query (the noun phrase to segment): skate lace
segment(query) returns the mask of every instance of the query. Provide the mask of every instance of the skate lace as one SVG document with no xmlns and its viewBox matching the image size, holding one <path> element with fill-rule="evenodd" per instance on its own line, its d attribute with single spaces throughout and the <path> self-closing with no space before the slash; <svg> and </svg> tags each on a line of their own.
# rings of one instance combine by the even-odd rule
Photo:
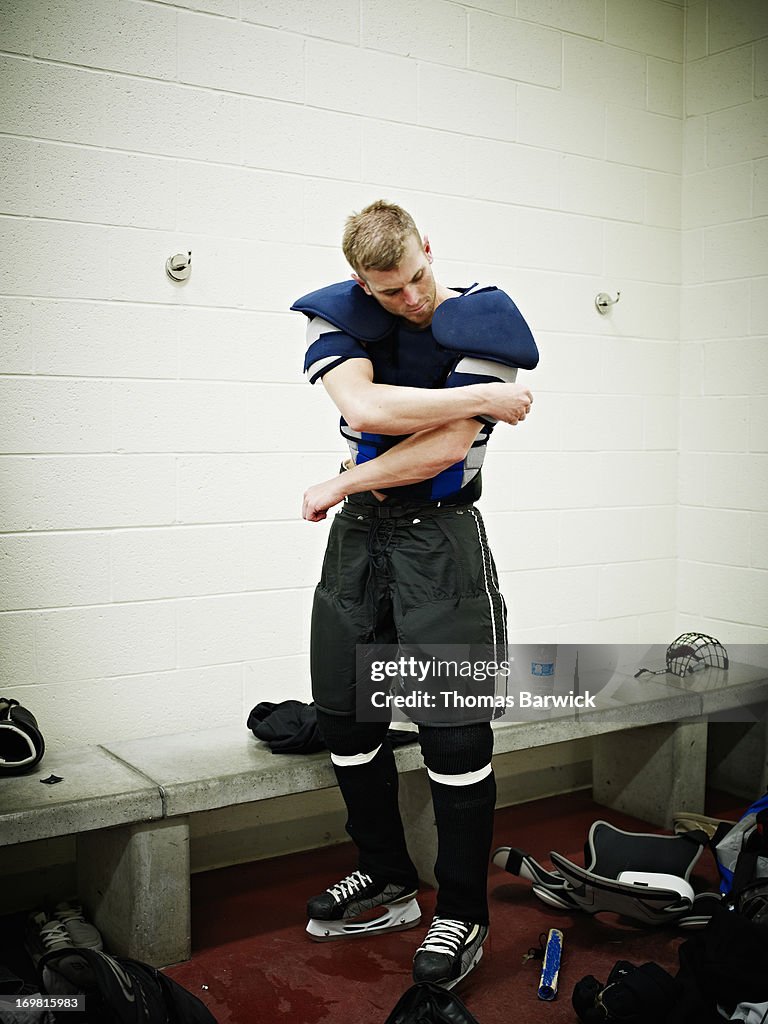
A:
<svg viewBox="0 0 768 1024">
<path fill-rule="evenodd" d="M 435 918 L 427 934 L 423 943 L 417 952 L 424 952 L 444 954 L 450 956 L 455 955 L 463 943 L 468 933 L 470 926 L 459 920 Z"/>
<path fill-rule="evenodd" d="M 370 876 L 359 871 L 357 871 L 347 877 L 328 889 L 327 891 L 332 894 L 337 902 L 341 901 L 355 895 L 367 886 L 372 884 L 372 880 Z"/>
<path fill-rule="evenodd" d="M 81 907 L 77 905 L 68 905 L 57 908 L 54 912 L 55 916 L 60 922 L 64 923 L 68 921 L 77 921 L 84 922 L 85 918 Z"/>
<path fill-rule="evenodd" d="M 68 932 L 63 924 L 58 922 L 51 922 L 42 927 L 40 931 L 40 940 L 47 951 L 57 950 L 63 947 L 72 947 L 72 941 Z"/>
</svg>

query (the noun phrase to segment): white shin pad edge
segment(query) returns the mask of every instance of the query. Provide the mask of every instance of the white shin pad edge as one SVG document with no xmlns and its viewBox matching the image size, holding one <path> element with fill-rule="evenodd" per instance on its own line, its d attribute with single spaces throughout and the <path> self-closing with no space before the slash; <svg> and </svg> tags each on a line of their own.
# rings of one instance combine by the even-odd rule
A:
<svg viewBox="0 0 768 1024">
<path fill-rule="evenodd" d="M 338 767 L 351 767 L 364 765 L 370 763 L 377 755 L 381 748 L 381 744 L 372 751 L 353 755 L 338 755 L 331 753 L 330 756 L 331 762 Z"/>
<path fill-rule="evenodd" d="M 492 765 L 489 761 L 487 765 L 477 771 L 457 774 L 447 774 L 437 773 L 427 768 L 427 774 L 432 781 L 448 786 L 461 787 L 472 785 L 483 780 L 492 774 Z"/>
</svg>

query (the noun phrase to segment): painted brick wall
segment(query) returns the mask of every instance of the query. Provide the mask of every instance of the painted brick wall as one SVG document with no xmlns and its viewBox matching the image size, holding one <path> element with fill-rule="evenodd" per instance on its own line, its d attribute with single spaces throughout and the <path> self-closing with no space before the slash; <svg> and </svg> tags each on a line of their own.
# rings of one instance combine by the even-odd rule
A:
<svg viewBox="0 0 768 1024">
<path fill-rule="evenodd" d="M 395 0 L 385 5 L 373 0 L 0 0 L 0 163 L 5 184 L 0 212 L 0 492 L 1 498 L 0 687 L 36 709 L 52 746 L 239 722 L 257 699 L 307 698 L 308 609 L 328 527 L 298 519 L 303 486 L 334 473 L 341 450 L 329 401 L 301 380 L 303 324 L 286 309 L 296 295 L 347 274 L 337 243 L 345 214 L 381 195 L 406 203 L 430 237 L 446 284 L 494 281 L 512 292 L 536 331 L 543 357 L 535 376 L 536 415 L 518 429 L 498 428 L 489 458 L 484 508 L 510 609 L 512 640 L 668 641 L 677 621 L 678 426 L 682 423 L 683 465 L 695 475 L 697 423 L 709 424 L 707 403 L 721 402 L 736 458 L 757 466 L 756 436 L 765 425 L 765 397 L 743 395 L 753 375 L 722 369 L 718 345 L 756 353 L 767 307 L 755 279 L 751 323 L 704 341 L 691 334 L 703 307 L 712 319 L 742 317 L 745 283 L 725 266 L 733 253 L 742 279 L 755 273 L 740 245 L 766 253 L 758 228 L 725 185 L 698 183 L 697 173 L 721 174 L 750 162 L 761 102 L 746 96 L 747 65 L 740 51 L 766 56 L 751 25 L 761 4 L 735 3 L 745 37 L 696 55 L 687 82 L 701 108 L 687 119 L 689 152 L 704 138 L 725 154 L 713 167 L 687 163 L 686 188 L 716 189 L 718 220 L 685 225 L 686 252 L 699 244 L 702 302 L 692 303 L 694 264 L 686 258 L 685 351 L 715 357 L 694 395 L 687 358 L 679 376 L 681 206 L 685 11 L 669 0 Z M 738 513 L 752 529 L 748 551 L 740 525 L 721 571 L 734 600 L 729 623 L 755 623 L 742 599 L 742 573 L 756 579 L 766 532 L 757 473 L 748 473 Z M 718 495 L 700 501 L 682 484 L 682 525 L 698 514 L 715 530 L 727 527 Z M 681 613 L 714 612 L 684 603 L 701 569 L 681 529 Z M 193 250 L 193 277 L 177 286 L 164 275 L 168 255 Z M 596 293 L 621 290 L 621 302 L 604 318 L 592 306 Z M 755 162 L 755 213 L 765 212 L 765 167 Z M 741 134 L 732 145 L 723 104 L 736 103 Z M 735 456 L 706 428 L 721 462 Z M 702 44 L 692 8 L 687 45 Z M 717 76 L 695 70 L 698 59 L 717 61 Z"/>
<path fill-rule="evenodd" d="M 758 0 L 692 0 L 687 12 L 683 210 L 683 286 L 682 293 L 678 624 L 683 628 L 698 628 L 739 641 L 768 642 L 768 349 L 768 6 Z"/>
</svg>

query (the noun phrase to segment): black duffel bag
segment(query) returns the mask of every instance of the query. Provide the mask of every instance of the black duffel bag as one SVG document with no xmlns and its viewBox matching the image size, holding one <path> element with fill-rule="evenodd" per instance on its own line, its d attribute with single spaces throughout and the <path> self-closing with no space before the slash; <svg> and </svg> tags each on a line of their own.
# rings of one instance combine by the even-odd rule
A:
<svg viewBox="0 0 768 1024">
<path fill-rule="evenodd" d="M 383 1024 L 478 1024 L 477 1020 L 458 997 L 444 987 L 428 982 L 421 982 L 413 985 L 403 994 Z"/>
<path fill-rule="evenodd" d="M 45 743 L 34 715 L 17 701 L 10 698 L 0 697 L 0 777 L 23 774 L 35 768 L 42 759 L 45 749 Z"/>
</svg>

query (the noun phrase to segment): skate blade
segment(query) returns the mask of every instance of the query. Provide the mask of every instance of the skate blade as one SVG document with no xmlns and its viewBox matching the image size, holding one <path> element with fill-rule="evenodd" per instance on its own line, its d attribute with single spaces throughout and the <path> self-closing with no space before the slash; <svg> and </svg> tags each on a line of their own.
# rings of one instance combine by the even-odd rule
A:
<svg viewBox="0 0 768 1024">
<path fill-rule="evenodd" d="M 322 921 L 315 919 L 309 920 L 306 930 L 312 939 L 320 942 L 383 933 L 402 931 L 415 927 L 420 921 L 422 915 L 416 898 L 383 906 L 381 915 L 367 920 L 354 920 Z"/>
</svg>

